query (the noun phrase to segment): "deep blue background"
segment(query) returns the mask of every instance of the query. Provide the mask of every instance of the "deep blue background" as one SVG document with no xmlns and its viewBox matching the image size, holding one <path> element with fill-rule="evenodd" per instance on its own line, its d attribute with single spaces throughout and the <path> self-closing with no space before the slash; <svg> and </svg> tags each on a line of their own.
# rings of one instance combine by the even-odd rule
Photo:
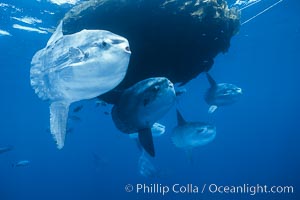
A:
<svg viewBox="0 0 300 200">
<path fill-rule="evenodd" d="M 243 88 L 244 94 L 239 102 L 231 106 L 220 108 L 213 117 L 217 127 L 217 137 L 212 143 L 197 149 L 193 153 L 194 164 L 190 164 L 184 151 L 175 148 L 170 139 L 170 132 L 176 124 L 175 108 L 160 122 L 168 127 L 165 135 L 155 140 L 157 157 L 150 161 L 162 171 L 160 178 L 145 178 L 138 174 L 138 159 L 140 155 L 133 140 L 116 130 L 109 116 L 105 115 L 104 111 L 110 111 L 109 107 L 96 107 L 93 100 L 79 102 L 72 105 L 71 110 L 80 104 L 85 106 L 77 115 L 82 121 L 69 122 L 74 131 L 67 136 L 64 150 L 57 150 L 51 135 L 46 129 L 49 125 L 49 116 L 48 103 L 38 99 L 30 85 L 29 74 L 31 58 L 36 51 L 44 47 L 50 36 L 13 29 L 12 24 L 17 23 L 9 17 L 31 16 L 43 19 L 43 27 L 56 26 L 59 20 L 69 8 L 68 6 L 56 6 L 46 2 L 0 0 L 24 9 L 22 13 L 0 10 L 0 29 L 9 31 L 13 36 L 0 36 L 0 83 L 1 87 L 0 146 L 11 145 L 15 147 L 13 151 L 0 155 L 0 200 L 39 199 L 89 199 L 93 200 L 104 199 L 143 199 L 164 198 L 160 195 L 144 195 L 124 192 L 125 184 L 154 183 L 170 185 L 175 183 L 184 184 L 190 183 L 197 185 L 215 183 L 221 185 L 259 184 L 264 185 L 294 185 L 294 194 L 262 194 L 254 196 L 247 195 L 187 194 L 180 195 L 168 194 L 164 199 L 299 199 L 300 139 L 299 121 L 300 117 L 300 81 L 299 76 L 300 68 L 300 5 L 297 1 L 287 0 L 242 27 L 237 35 L 233 37 L 229 51 L 217 57 L 211 73 L 217 81 L 233 83 Z M 203 95 L 208 87 L 205 77 L 201 75 L 186 85 L 187 93 L 180 97 L 177 105 L 187 121 L 208 121 L 207 111 L 208 107 L 203 100 Z M 242 21 L 249 18 L 276 1 L 265 0 L 243 12 Z M 10 164 L 23 159 L 31 160 L 31 165 L 23 168 L 12 168 Z M 46 15 L 39 12 L 45 9 L 55 12 L 55 15 Z M 97 154 L 101 159 L 96 165 L 92 154 Z"/>
</svg>

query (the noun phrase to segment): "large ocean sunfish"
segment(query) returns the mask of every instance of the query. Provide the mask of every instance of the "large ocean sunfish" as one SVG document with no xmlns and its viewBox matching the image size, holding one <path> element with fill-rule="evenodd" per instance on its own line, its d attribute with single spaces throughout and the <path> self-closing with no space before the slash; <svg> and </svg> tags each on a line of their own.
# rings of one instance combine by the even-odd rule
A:
<svg viewBox="0 0 300 200">
<path fill-rule="evenodd" d="M 152 78 L 146 79 L 137 83 L 123 92 L 116 103 L 112 109 L 112 118 L 117 128 L 121 131 L 125 133 L 130 134 L 138 132 L 138 137 L 140 143 L 146 151 L 148 153 L 152 156 L 156 156 L 155 155 L 151 129 L 154 123 L 163 117 L 171 108 L 175 104 L 176 96 L 174 86 L 167 78 L 161 77 Z"/>
<path fill-rule="evenodd" d="M 69 35 L 63 35 L 62 30 L 62 26 L 63 22 L 61 22 L 49 40 L 45 48 L 38 51 L 32 58 L 30 74 L 31 84 L 36 93 L 41 99 L 50 101 L 50 130 L 57 142 L 57 146 L 60 150 L 64 145 L 69 106 L 73 102 L 96 97 L 116 87 L 123 79 L 127 71 L 131 53 L 129 49 L 129 43 L 125 38 L 104 30 L 85 30 Z"/>
</svg>

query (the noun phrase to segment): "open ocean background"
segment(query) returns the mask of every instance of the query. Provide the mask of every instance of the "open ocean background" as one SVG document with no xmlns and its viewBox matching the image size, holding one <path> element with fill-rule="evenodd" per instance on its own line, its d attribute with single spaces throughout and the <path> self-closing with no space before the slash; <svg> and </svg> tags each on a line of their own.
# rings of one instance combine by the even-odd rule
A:
<svg viewBox="0 0 300 200">
<path fill-rule="evenodd" d="M 0 200 L 40 200 L 87 199 L 91 200 L 110 199 L 186 199 L 190 200 L 203 199 L 249 199 L 296 200 L 300 199 L 299 189 L 300 185 L 300 120 L 300 2 L 296 0 L 286 0 L 262 15 L 241 27 L 239 33 L 232 38 L 229 52 L 217 56 L 211 73 L 217 82 L 233 83 L 243 88 L 243 96 L 236 104 L 218 109 L 213 117 L 217 127 L 217 136 L 213 142 L 194 150 L 193 155 L 193 165 L 189 162 L 185 152 L 175 147 L 170 140 L 170 133 L 176 125 L 176 113 L 175 107 L 159 122 L 167 127 L 165 135 L 154 139 L 157 155 L 155 159 L 148 158 L 157 169 L 157 176 L 145 178 L 139 174 L 138 161 L 141 154 L 137 148 L 135 142 L 115 128 L 110 116 L 105 112 L 110 112 L 110 106 L 96 106 L 95 99 L 74 103 L 70 109 L 70 114 L 79 117 L 69 121 L 71 132 L 67 134 L 65 146 L 62 150 L 57 150 L 51 135 L 47 130 L 49 126 L 49 114 L 48 103 L 40 100 L 30 86 L 29 74 L 31 58 L 37 50 L 44 48 L 51 34 L 44 34 L 42 28 L 55 28 L 59 21 L 72 5 L 59 5 L 43 0 L 0 0 L 0 29 L 7 31 L 10 35 L 0 35 L 0 83 L 1 87 L 0 110 L 0 147 L 7 145 L 15 146 L 12 151 L 0 155 Z M 207 191 L 203 194 L 145 194 L 127 193 L 124 189 L 125 185 L 138 183 L 172 185 L 178 183 L 182 185 L 192 184 L 200 187 L 204 184 L 231 185 L 256 184 L 272 186 L 294 186 L 294 194 L 258 194 L 254 196 L 247 194 L 211 194 Z M 203 99 L 203 95 L 209 86 L 205 77 L 203 73 L 185 86 L 187 92 L 178 99 L 178 107 L 187 121 L 208 121 L 207 106 Z M 242 13 L 242 22 L 255 15 L 277 1 L 271 0 L 264 0 Z M 27 16 L 41 19 L 40 23 L 27 24 L 14 19 Z M 20 160 L 30 160 L 30 166 L 13 168 L 12 164 Z M 42 32 L 28 31 L 18 25 L 37 28 Z M 83 110 L 72 114 L 73 109 L 83 104 Z"/>
</svg>

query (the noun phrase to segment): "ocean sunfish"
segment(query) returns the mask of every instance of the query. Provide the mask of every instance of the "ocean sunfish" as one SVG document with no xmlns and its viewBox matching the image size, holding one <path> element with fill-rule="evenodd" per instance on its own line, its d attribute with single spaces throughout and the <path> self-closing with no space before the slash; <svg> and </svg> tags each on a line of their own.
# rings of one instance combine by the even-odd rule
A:
<svg viewBox="0 0 300 200">
<path fill-rule="evenodd" d="M 174 128 L 172 132 L 171 139 L 174 145 L 179 148 L 186 150 L 188 154 L 193 148 L 200 146 L 205 145 L 210 142 L 215 138 L 216 134 L 216 128 L 214 125 L 206 123 L 200 122 L 189 122 L 185 121 L 180 112 L 177 109 L 177 117 L 178 125 Z"/>
<path fill-rule="evenodd" d="M 213 79 L 209 73 L 206 73 L 207 79 L 211 86 L 207 91 L 205 96 L 205 100 L 210 107 L 209 108 L 208 113 L 213 113 L 219 106 L 223 106 L 232 104 L 238 101 L 240 98 L 242 94 L 242 90 L 241 88 L 229 83 L 218 83 Z"/>
<path fill-rule="evenodd" d="M 63 21 L 61 22 L 49 40 L 45 48 L 38 51 L 32 58 L 30 74 L 31 84 L 36 93 L 41 99 L 50 101 L 50 131 L 56 141 L 58 149 L 61 149 L 64 145 L 69 107 L 71 103 L 82 100 L 96 97 L 116 87 L 123 79 L 126 74 L 131 54 L 128 41 L 122 37 L 105 30 L 85 30 L 69 35 L 63 35 L 62 30 Z"/>
<path fill-rule="evenodd" d="M 117 128 L 121 131 L 125 133 L 130 134 L 138 132 L 139 141 L 142 146 L 151 156 L 155 156 L 155 154 L 153 142 L 151 129 L 154 123 L 160 119 L 171 109 L 174 104 L 176 100 L 176 96 L 173 83 L 170 82 L 167 78 L 161 77 L 152 78 L 146 79 L 137 83 L 123 92 L 117 102 L 112 109 L 112 118 Z"/>
</svg>

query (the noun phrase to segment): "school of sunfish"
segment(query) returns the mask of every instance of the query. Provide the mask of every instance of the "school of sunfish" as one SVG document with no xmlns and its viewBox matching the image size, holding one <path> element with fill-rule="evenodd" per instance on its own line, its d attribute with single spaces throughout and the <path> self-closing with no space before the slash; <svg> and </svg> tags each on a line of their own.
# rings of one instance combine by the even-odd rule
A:
<svg viewBox="0 0 300 200">
<path fill-rule="evenodd" d="M 50 102 L 50 131 L 53 136 L 59 149 L 63 148 L 66 134 L 69 106 L 74 102 L 94 98 L 115 88 L 125 78 L 131 54 L 128 39 L 105 30 L 85 30 L 69 35 L 63 35 L 62 28 L 63 22 L 62 20 L 44 48 L 35 53 L 31 61 L 30 78 L 31 85 L 38 97 Z M 158 123 L 176 103 L 176 96 L 183 94 L 187 90 L 176 90 L 172 82 L 166 77 L 153 77 L 141 81 L 122 91 L 115 92 L 111 114 L 113 122 L 119 131 L 130 135 L 130 138 L 136 139 L 144 155 L 144 149 L 150 156 L 155 157 L 155 150 L 152 136 L 162 136 L 165 132 L 165 126 Z M 177 108 L 177 125 L 173 130 L 170 138 L 175 146 L 184 150 L 188 151 L 213 141 L 216 135 L 216 125 L 205 122 L 186 122 Z M 235 103 L 242 94 L 242 89 L 232 84 L 226 83 L 217 83 L 210 74 L 206 73 L 207 78 L 210 85 L 204 97 L 205 100 L 210 107 L 208 112 L 212 114 L 219 107 Z M 13 166 L 28 166 L 29 162 L 21 162 Z M 81 111 L 83 106 L 79 106 L 73 109 L 74 113 Z M 78 117 L 71 115 L 72 121 L 80 121 Z M 10 151 L 10 148 L 2 148 L 2 152 Z M 141 163 L 145 163 L 145 156 L 141 156 Z"/>
</svg>

